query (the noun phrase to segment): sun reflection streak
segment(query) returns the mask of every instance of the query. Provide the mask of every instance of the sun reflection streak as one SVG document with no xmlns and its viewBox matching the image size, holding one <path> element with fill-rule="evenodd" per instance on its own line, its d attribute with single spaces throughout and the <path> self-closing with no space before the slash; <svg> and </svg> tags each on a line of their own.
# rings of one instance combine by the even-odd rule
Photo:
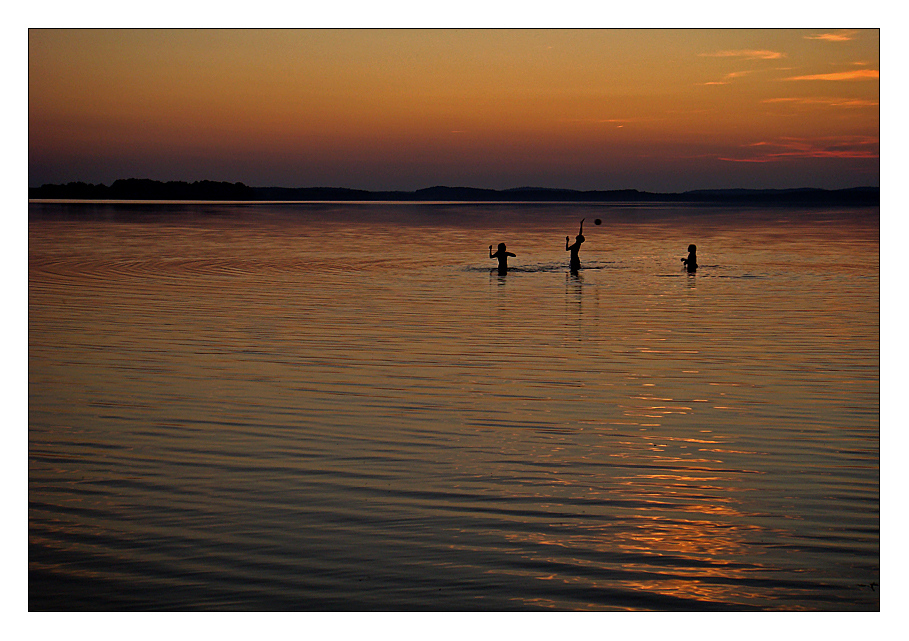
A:
<svg viewBox="0 0 909 641">
<path fill-rule="evenodd" d="M 715 520 L 675 518 L 638 512 L 606 523 L 589 520 L 573 527 L 556 527 L 530 532 L 514 531 L 507 536 L 508 540 L 526 551 L 528 565 L 574 565 L 574 586 L 595 595 L 599 589 L 605 593 L 616 590 L 678 599 L 680 603 L 702 603 L 750 603 L 761 600 L 763 589 L 748 589 L 749 580 L 759 580 L 764 567 L 754 561 L 755 550 L 748 540 L 760 536 L 764 529 L 753 525 L 733 525 Z M 704 510 L 708 516 L 735 516 L 741 513 L 716 506 Z M 532 577 L 540 581 L 557 581 L 565 572 L 544 572 Z M 593 608 L 604 604 L 591 602 Z"/>
</svg>

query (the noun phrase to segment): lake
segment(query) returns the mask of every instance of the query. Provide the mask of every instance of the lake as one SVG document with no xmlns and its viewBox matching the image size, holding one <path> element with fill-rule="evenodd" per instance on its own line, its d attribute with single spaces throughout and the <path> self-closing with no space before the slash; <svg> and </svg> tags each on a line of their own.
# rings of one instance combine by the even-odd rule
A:
<svg viewBox="0 0 909 641">
<path fill-rule="evenodd" d="M 665 205 L 401 203 L 34 203 L 28 206 L 28 597 L 30 610 L 290 610 L 296 611 L 759 610 L 876 611 L 880 609 L 880 269 L 878 208 L 811 209 Z M 580 272 L 570 273 L 563 239 L 574 236 L 585 217 Z M 515 254 L 503 276 L 487 252 L 502 241 Z M 690 243 L 697 243 L 699 270 L 689 275 L 680 265 Z"/>
</svg>

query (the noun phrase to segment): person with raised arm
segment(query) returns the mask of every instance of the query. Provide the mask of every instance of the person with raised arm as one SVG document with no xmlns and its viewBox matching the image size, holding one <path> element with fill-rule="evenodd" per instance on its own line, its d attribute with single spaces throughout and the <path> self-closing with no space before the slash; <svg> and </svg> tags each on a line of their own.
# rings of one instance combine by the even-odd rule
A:
<svg viewBox="0 0 909 641">
<path fill-rule="evenodd" d="M 586 240 L 583 235 L 583 223 L 585 219 L 581 218 L 579 233 L 577 236 L 574 244 L 569 245 L 570 239 L 567 235 L 566 238 L 566 251 L 570 251 L 570 261 L 569 265 L 572 272 L 577 272 L 580 268 L 580 262 L 578 254 L 582 243 Z"/>
</svg>

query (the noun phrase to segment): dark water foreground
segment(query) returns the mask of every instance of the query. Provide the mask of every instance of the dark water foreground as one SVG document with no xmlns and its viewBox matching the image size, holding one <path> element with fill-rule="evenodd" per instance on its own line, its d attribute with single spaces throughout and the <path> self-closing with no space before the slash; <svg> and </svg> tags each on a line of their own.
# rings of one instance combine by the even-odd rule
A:
<svg viewBox="0 0 909 641">
<path fill-rule="evenodd" d="M 877 211 L 496 205 L 32 205 L 29 235 L 29 610 L 878 610 L 880 602 L 879 258 Z M 603 217 L 604 225 L 587 229 L 580 274 L 568 274 L 564 241 L 582 217 Z M 507 276 L 496 274 L 486 246 L 502 242 L 517 255 Z M 699 272 L 682 273 L 679 260 L 691 241 L 699 246 Z"/>
</svg>

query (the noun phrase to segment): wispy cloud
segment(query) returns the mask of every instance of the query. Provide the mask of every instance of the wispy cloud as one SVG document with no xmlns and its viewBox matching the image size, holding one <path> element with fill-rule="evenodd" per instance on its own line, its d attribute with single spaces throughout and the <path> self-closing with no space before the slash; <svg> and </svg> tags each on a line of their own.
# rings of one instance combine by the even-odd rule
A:
<svg viewBox="0 0 909 641">
<path fill-rule="evenodd" d="M 705 57 L 730 57 L 755 60 L 759 59 L 768 60 L 779 59 L 785 57 L 785 54 L 778 52 L 767 50 L 726 50 L 710 53 L 702 53 L 698 56 Z"/>
<path fill-rule="evenodd" d="M 747 71 L 737 71 L 735 72 L 731 72 L 725 75 L 722 80 L 713 81 L 709 81 L 701 84 L 706 85 L 724 85 L 735 79 L 747 75 L 753 72 Z"/>
<path fill-rule="evenodd" d="M 879 106 L 879 101 L 847 98 L 822 97 L 816 98 L 775 98 L 763 100 L 762 103 L 785 103 L 803 105 L 816 105 L 836 107 L 848 107 L 852 108 L 863 107 L 875 107 Z"/>
<path fill-rule="evenodd" d="M 622 127 L 626 124 L 634 122 L 640 122 L 641 119 L 629 119 L 607 118 L 561 118 L 561 122 L 583 123 L 604 124 L 611 124 L 617 127 Z"/>
<path fill-rule="evenodd" d="M 856 32 L 853 30 L 848 30 L 846 31 L 842 31 L 835 33 L 824 33 L 804 36 L 805 39 L 814 40 L 820 40 L 832 42 L 844 42 L 853 40 Z"/>
<path fill-rule="evenodd" d="M 812 158 L 821 159 L 872 159 L 879 158 L 879 138 L 864 136 L 844 136 L 816 139 L 785 137 L 770 141 L 761 141 L 745 145 L 741 155 L 734 157 L 728 156 L 720 157 L 720 160 L 731 162 L 762 163 L 775 162 L 784 160 Z"/>
<path fill-rule="evenodd" d="M 820 74 L 797 76 L 788 78 L 785 80 L 796 81 L 812 80 L 833 81 L 845 81 L 868 80 L 879 79 L 879 70 L 862 69 L 850 71 Z"/>
</svg>

